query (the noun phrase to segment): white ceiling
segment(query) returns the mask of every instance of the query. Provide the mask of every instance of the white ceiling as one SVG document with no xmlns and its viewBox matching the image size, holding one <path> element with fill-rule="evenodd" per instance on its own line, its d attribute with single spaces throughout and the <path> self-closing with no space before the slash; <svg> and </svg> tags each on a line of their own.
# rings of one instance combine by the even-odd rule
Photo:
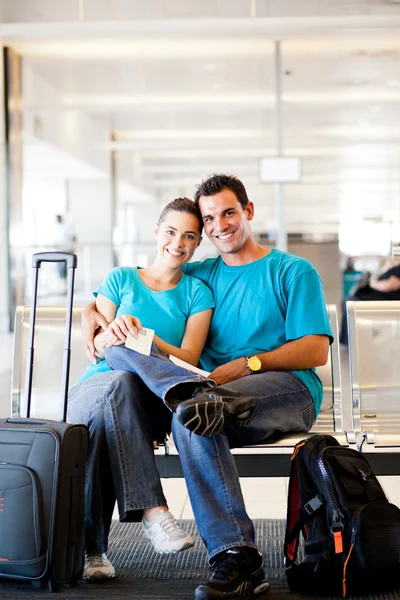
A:
<svg viewBox="0 0 400 600">
<path fill-rule="evenodd" d="M 195 183 L 214 171 L 228 171 L 242 178 L 256 204 L 256 229 L 261 230 L 273 225 L 275 217 L 273 186 L 258 183 L 258 158 L 277 153 L 275 99 L 274 38 L 282 38 L 283 153 L 303 157 L 303 182 L 284 186 L 288 231 L 337 232 L 340 223 L 363 218 L 390 221 L 400 228 L 400 4 L 399 0 L 212 0 L 195 1 L 174 0 L 137 3 L 129 0 L 76 0 L 66 3 L 56 0 L 13 0 L 0 6 L 0 34 L 23 55 L 24 61 L 59 91 L 57 104 L 45 97 L 31 97 L 25 111 L 42 116 L 59 111 L 81 111 L 97 120 L 115 134 L 115 142 L 98 144 L 90 139 L 83 141 L 97 153 L 117 149 L 124 165 L 131 166 L 147 190 L 152 190 L 157 198 L 165 201 L 181 193 L 192 194 Z"/>
</svg>

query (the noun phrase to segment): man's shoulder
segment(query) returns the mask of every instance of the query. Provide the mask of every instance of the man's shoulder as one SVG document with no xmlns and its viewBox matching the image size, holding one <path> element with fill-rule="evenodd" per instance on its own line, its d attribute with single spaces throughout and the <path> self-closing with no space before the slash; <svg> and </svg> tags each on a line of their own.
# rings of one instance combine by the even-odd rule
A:
<svg viewBox="0 0 400 600">
<path fill-rule="evenodd" d="M 197 277 L 204 276 L 211 272 L 219 263 L 221 260 L 221 256 L 212 258 L 208 258 L 202 261 L 198 261 L 185 264 L 184 271 L 189 276 Z"/>
<path fill-rule="evenodd" d="M 205 289 L 205 288 L 209 289 L 207 285 L 203 282 L 203 280 L 197 277 L 196 274 L 188 273 L 187 272 L 182 275 L 185 279 L 186 286 L 188 287 L 194 292 L 200 289 Z"/>
<path fill-rule="evenodd" d="M 282 273 L 286 273 L 294 277 L 299 276 L 308 272 L 316 270 L 310 261 L 304 258 L 291 253 L 278 250 L 273 250 L 271 254 L 271 265 L 274 261 L 278 270 Z"/>
</svg>

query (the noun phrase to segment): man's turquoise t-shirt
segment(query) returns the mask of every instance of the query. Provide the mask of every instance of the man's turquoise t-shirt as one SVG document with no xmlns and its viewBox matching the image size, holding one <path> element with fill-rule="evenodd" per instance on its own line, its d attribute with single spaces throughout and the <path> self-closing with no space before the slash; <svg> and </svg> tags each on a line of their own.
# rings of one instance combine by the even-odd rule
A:
<svg viewBox="0 0 400 600">
<path fill-rule="evenodd" d="M 304 259 L 278 250 L 272 250 L 268 255 L 250 264 L 239 266 L 226 266 L 221 257 L 185 265 L 185 272 L 202 280 L 212 290 L 216 307 L 214 312 L 209 335 L 200 360 L 201 367 L 209 372 L 219 366 L 240 357 L 271 351 L 290 341 L 312 334 L 328 335 L 333 342 L 332 334 L 326 308 L 321 280 L 311 263 Z M 317 415 L 321 405 L 323 392 L 321 381 L 313 369 L 292 371 L 307 387 L 314 401 Z"/>
<path fill-rule="evenodd" d="M 177 347 L 181 346 L 188 318 L 193 315 L 215 306 L 212 293 L 208 287 L 198 279 L 185 273 L 179 282 L 173 289 L 162 291 L 153 291 L 143 283 L 138 273 L 138 268 L 128 267 L 119 267 L 114 269 L 107 275 L 102 283 L 93 293 L 96 298 L 99 293 L 112 301 L 117 307 L 116 316 L 129 314 L 139 318 L 143 327 L 147 327 L 155 330 L 156 335 L 168 343 Z M 93 375 L 110 370 L 105 360 L 101 360 L 96 364 L 89 365 L 80 379 L 79 383 Z"/>
</svg>

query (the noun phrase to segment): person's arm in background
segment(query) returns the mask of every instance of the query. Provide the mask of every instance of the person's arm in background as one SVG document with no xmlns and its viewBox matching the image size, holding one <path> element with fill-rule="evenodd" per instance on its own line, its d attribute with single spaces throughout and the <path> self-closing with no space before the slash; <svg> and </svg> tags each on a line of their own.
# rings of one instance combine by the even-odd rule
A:
<svg viewBox="0 0 400 600">
<path fill-rule="evenodd" d="M 387 279 L 377 280 L 370 280 L 370 287 L 375 290 L 385 293 L 393 292 L 400 289 L 400 280 L 397 276 L 392 276 Z"/>
<path fill-rule="evenodd" d="M 387 259 L 384 264 L 384 268 L 378 277 L 372 278 L 370 282 L 370 287 L 375 290 L 379 291 L 383 293 L 388 293 L 398 291 L 400 288 L 400 266 L 399 261 L 392 259 Z"/>
<path fill-rule="evenodd" d="M 372 274 L 371 279 L 375 280 L 379 279 L 383 276 L 389 271 L 399 266 L 399 261 L 389 257 L 385 259 L 385 260 L 381 267 L 374 273 Z"/>
</svg>

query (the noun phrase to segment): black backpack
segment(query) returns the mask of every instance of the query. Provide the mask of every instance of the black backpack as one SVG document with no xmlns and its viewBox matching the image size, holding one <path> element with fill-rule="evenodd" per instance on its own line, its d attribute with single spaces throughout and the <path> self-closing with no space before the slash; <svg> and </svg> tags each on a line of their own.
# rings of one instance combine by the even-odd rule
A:
<svg viewBox="0 0 400 600">
<path fill-rule="evenodd" d="M 358 451 L 340 446 L 336 439 L 328 435 L 315 435 L 297 444 L 293 453 L 289 489 L 286 533 L 284 549 L 287 581 L 291 590 L 310 595 L 347 595 L 389 590 L 400 586 L 400 510 L 388 501 L 365 456 Z M 301 531 L 305 541 L 305 558 L 300 564 L 295 563 Z"/>
</svg>

